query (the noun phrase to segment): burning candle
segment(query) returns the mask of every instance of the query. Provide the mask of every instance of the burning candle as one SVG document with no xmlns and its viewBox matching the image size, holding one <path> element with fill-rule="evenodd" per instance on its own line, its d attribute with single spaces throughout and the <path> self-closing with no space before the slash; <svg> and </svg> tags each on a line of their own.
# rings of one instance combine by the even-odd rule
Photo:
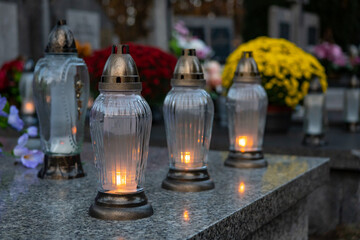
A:
<svg viewBox="0 0 360 240">
<path fill-rule="evenodd" d="M 244 193 L 245 191 L 245 186 L 244 182 L 240 182 L 238 190 L 239 193 Z"/>
<path fill-rule="evenodd" d="M 191 157 L 190 152 L 181 152 L 181 163 L 188 164 L 186 165 L 191 165 L 192 161 L 190 160 L 192 160 Z"/>
<path fill-rule="evenodd" d="M 109 193 L 125 193 L 136 192 L 137 190 L 137 185 L 135 179 L 136 174 L 129 171 L 126 171 L 126 169 L 123 171 L 119 171 L 115 172 L 115 170 L 112 174 L 112 183 L 114 190 L 109 191 Z"/>
<path fill-rule="evenodd" d="M 23 114 L 30 114 L 30 115 L 35 113 L 35 107 L 33 101 L 27 101 L 23 103 L 23 107 L 22 110 Z"/>
</svg>

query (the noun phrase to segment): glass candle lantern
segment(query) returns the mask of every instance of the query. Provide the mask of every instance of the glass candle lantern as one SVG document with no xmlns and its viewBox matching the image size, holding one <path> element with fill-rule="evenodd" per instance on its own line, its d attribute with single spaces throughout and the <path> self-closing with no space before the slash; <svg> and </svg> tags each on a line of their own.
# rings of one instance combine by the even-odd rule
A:
<svg viewBox="0 0 360 240">
<path fill-rule="evenodd" d="M 83 140 L 86 111 L 86 104 L 88 100 L 89 92 L 89 77 L 87 67 L 84 61 L 77 57 L 77 52 L 73 35 L 67 25 L 65 20 L 60 20 L 51 32 L 49 36 L 49 41 L 45 53 L 45 57 L 39 60 L 36 65 L 34 75 L 33 90 L 36 109 L 39 121 L 42 149 L 45 154 L 44 165 L 38 175 L 40 178 L 63 179 L 70 179 L 84 176 L 80 156 Z"/>
<path fill-rule="evenodd" d="M 263 138 L 266 120 L 266 114 L 268 102 L 266 93 L 264 89 L 261 85 L 261 80 L 257 65 L 252 56 L 252 52 L 244 52 L 237 67 L 233 81 L 233 84 L 230 88 L 227 97 L 227 106 L 229 133 L 230 150 L 229 155 L 225 163 L 226 166 L 244 168 L 265 167 L 267 164 L 262 152 Z"/>
<path fill-rule="evenodd" d="M 214 108 L 212 100 L 209 94 L 204 90 L 205 82 L 203 71 L 200 63 L 196 55 L 195 49 L 185 49 L 179 59 L 175 68 L 173 78 L 171 81 L 172 88 L 165 99 L 163 108 L 166 132 L 170 161 L 170 169 L 165 180 L 162 182 L 162 187 L 166 189 L 185 192 L 203 191 L 214 188 L 214 183 L 210 178 L 207 169 L 206 161 L 210 143 L 214 112 Z"/>
<path fill-rule="evenodd" d="M 147 217 L 153 214 L 152 206 L 148 203 L 143 189 L 144 173 L 148 156 L 149 143 L 152 119 L 152 114 L 149 105 L 141 95 L 142 86 L 135 63 L 129 52 L 129 46 L 122 45 L 117 48 L 113 47 L 112 52 L 105 65 L 99 86 L 100 94 L 96 99 L 90 113 L 90 126 L 92 143 L 95 154 L 95 165 L 97 169 L 99 186 L 98 194 L 89 211 L 90 215 L 97 218 L 111 220 L 127 220 Z"/>
<path fill-rule="evenodd" d="M 303 124 L 304 124 L 304 135 L 303 144 L 310 146 L 320 146 L 325 144 L 324 138 L 325 132 L 326 115 L 325 100 L 325 95 L 322 91 L 320 83 L 317 77 L 311 80 L 308 94 L 304 97 L 304 108 L 305 108 Z"/>
<path fill-rule="evenodd" d="M 359 80 L 358 80 L 356 75 L 353 75 L 350 80 L 350 83 L 344 94 L 344 118 L 347 128 L 350 132 L 357 132 L 359 129 L 359 121 L 360 99 L 360 95 Z"/>
<path fill-rule="evenodd" d="M 21 115 L 24 122 L 27 126 L 34 125 L 37 121 L 35 117 L 35 105 L 33 95 L 33 87 L 32 89 L 33 82 L 34 72 L 33 74 L 34 67 L 34 63 L 32 60 L 28 60 L 25 64 L 23 74 L 22 72 L 19 84 L 19 88 L 21 99 Z"/>
</svg>

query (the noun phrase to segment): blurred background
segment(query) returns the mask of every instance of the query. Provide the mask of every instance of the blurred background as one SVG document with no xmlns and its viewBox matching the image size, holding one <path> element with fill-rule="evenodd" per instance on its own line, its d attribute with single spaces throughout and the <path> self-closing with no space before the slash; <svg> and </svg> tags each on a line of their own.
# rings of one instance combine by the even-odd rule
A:
<svg viewBox="0 0 360 240">
<path fill-rule="evenodd" d="M 269 101 L 264 148 L 266 153 L 275 153 L 333 157 L 355 159 L 352 171 L 359 171 L 359 151 L 352 151 L 359 148 L 359 99 L 360 1 L 354 0 L 159 0 L 0 0 L 0 95 L 7 98 L 8 104 L 4 108 L 7 112 L 9 105 L 16 105 L 20 110 L 20 114 L 28 126 L 38 123 L 32 96 L 32 84 L 34 65 L 43 56 L 50 32 L 59 19 L 65 19 L 74 34 L 79 55 L 87 64 L 91 81 L 91 96 L 88 105 L 89 110 L 99 92 L 97 86 L 113 44 L 126 43 L 130 45 L 130 52 L 136 63 L 143 83 L 142 94 L 150 104 L 153 114 L 153 123 L 150 145 L 166 147 L 166 139 L 162 114 L 162 103 L 169 89 L 173 70 L 183 48 L 195 48 L 204 70 L 207 82 L 206 88 L 214 102 L 216 114 L 211 144 L 211 149 L 227 151 L 229 147 L 226 111 L 226 94 L 232 83 L 233 76 L 242 51 L 253 50 L 262 78 L 262 84 L 268 95 Z M 308 95 L 310 82 L 319 78 L 322 92 L 326 94 L 325 127 L 326 145 L 320 148 L 308 148 L 301 145 L 303 137 L 304 98 Z M 348 235 L 360 239 L 359 227 L 341 223 L 360 223 L 359 214 L 355 215 L 351 212 L 360 212 L 360 201 L 359 176 L 355 175 L 348 197 L 344 197 L 343 206 L 350 206 L 347 212 L 341 215 L 342 208 L 337 211 L 342 217 L 325 217 L 315 223 L 324 222 L 323 236 L 313 239 L 338 239 Z M 348 122 L 346 114 L 350 108 L 355 114 L 356 128 L 351 131 L 345 127 Z M 9 128 L 0 130 L 0 140 L 6 143 L 6 139 L 20 134 Z M 348 88 L 357 88 L 357 95 L 352 102 L 345 101 Z M 6 126 L 6 118 L 0 115 L 0 127 Z M 88 125 L 84 140 L 90 141 Z"/>
</svg>

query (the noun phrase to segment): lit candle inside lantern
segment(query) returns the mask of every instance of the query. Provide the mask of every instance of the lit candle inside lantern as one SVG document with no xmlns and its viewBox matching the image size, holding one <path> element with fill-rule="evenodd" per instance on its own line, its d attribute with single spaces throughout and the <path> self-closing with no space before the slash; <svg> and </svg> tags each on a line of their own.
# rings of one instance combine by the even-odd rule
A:
<svg viewBox="0 0 360 240">
<path fill-rule="evenodd" d="M 186 222 L 187 221 L 189 220 L 189 215 L 187 210 L 185 210 L 183 214 L 183 218 Z"/>
<path fill-rule="evenodd" d="M 113 172 L 112 177 L 112 185 L 115 185 L 115 190 L 109 191 L 109 193 L 125 193 L 136 192 L 137 188 L 137 185 L 135 181 L 135 174 L 128 172 L 125 170 L 123 171 L 117 172 Z"/>
<path fill-rule="evenodd" d="M 181 162 L 186 164 L 190 164 L 192 162 L 191 159 L 190 152 L 181 152 Z"/>
<path fill-rule="evenodd" d="M 34 114 L 35 112 L 35 107 L 33 102 L 31 101 L 27 101 L 23 103 L 23 107 L 22 110 L 23 114 Z"/>
<path fill-rule="evenodd" d="M 246 151 L 248 147 L 249 148 L 252 147 L 253 143 L 252 138 L 251 138 L 247 136 L 239 136 L 236 141 L 236 142 L 238 146 L 235 147 L 242 152 Z"/>
</svg>

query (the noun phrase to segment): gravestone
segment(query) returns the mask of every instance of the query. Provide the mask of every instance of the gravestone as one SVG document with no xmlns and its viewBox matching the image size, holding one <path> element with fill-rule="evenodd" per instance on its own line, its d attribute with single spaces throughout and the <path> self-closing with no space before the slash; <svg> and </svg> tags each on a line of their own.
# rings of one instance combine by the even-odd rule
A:
<svg viewBox="0 0 360 240">
<path fill-rule="evenodd" d="M 90 11 L 79 10 L 71 9 L 66 10 L 66 17 L 67 23 L 72 31 L 74 35 L 76 40 L 77 40 L 81 43 L 87 42 L 91 44 L 92 49 L 100 49 L 100 27 L 101 23 L 100 20 L 100 16 L 98 13 Z"/>
<path fill-rule="evenodd" d="M 16 3 L 0 2 L 0 66 L 5 62 L 13 59 L 17 57 L 19 53 L 18 38 L 18 9 Z"/>
<path fill-rule="evenodd" d="M 295 43 L 300 47 L 306 49 L 317 44 L 319 37 L 320 30 L 319 32 L 320 26 L 319 17 L 315 14 L 304 12 L 295 7 L 291 9 L 276 6 L 272 6 L 269 8 L 268 29 L 268 33 L 270 37 L 275 38 L 284 38 Z"/>
</svg>

